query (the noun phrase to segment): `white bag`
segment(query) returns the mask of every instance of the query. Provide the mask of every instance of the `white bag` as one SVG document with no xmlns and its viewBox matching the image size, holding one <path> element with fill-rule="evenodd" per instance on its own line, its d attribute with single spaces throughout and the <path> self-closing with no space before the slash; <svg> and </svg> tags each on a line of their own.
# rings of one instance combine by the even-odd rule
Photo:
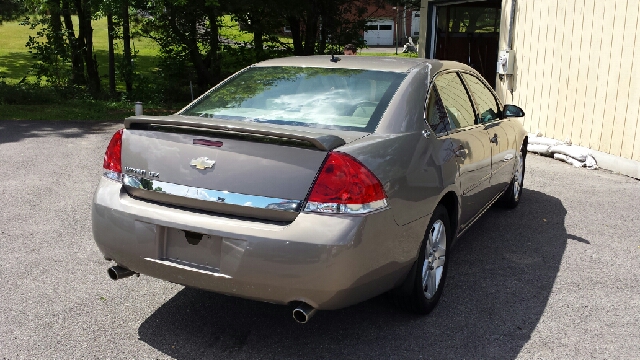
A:
<svg viewBox="0 0 640 360">
<path fill-rule="evenodd" d="M 554 159 L 566 162 L 576 167 L 581 167 L 585 164 L 584 163 L 566 155 L 558 153 L 554 153 Z"/>
<path fill-rule="evenodd" d="M 554 139 L 543 137 L 532 137 L 534 138 L 529 138 L 528 143 L 531 144 L 553 146 L 562 144 L 562 142 Z"/>
<path fill-rule="evenodd" d="M 550 146 L 546 145 L 537 144 L 533 144 L 529 143 L 527 146 L 527 151 L 529 152 L 538 153 L 544 155 L 549 155 L 551 154 L 549 150 Z"/>
<path fill-rule="evenodd" d="M 590 149 L 583 147 L 579 146 L 563 145 L 557 145 L 555 146 L 551 146 L 549 149 L 550 152 L 555 154 L 556 153 L 563 154 L 578 160 L 582 162 L 585 162 L 590 154 Z"/>
<path fill-rule="evenodd" d="M 589 169 L 593 170 L 598 169 L 597 163 L 595 159 L 592 155 L 587 155 L 587 157 L 584 166 L 588 169 Z"/>
</svg>

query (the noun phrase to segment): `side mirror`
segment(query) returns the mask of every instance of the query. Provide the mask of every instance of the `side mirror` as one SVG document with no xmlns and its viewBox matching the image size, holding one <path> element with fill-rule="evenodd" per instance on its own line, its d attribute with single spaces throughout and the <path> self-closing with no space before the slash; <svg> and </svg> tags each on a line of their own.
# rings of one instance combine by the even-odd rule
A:
<svg viewBox="0 0 640 360">
<path fill-rule="evenodd" d="M 505 105 L 503 111 L 503 116 L 504 118 L 517 117 L 524 117 L 525 115 L 524 111 L 519 107 L 515 105 Z"/>
</svg>

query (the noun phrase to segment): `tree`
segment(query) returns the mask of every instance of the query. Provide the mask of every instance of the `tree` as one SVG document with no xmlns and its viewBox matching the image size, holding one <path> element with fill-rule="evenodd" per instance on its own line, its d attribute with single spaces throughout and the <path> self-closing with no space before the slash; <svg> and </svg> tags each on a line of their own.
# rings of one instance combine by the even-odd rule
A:
<svg viewBox="0 0 640 360">
<path fill-rule="evenodd" d="M 5 21 L 13 20 L 24 14 L 26 9 L 25 4 L 23 0 L 2 0 L 0 3 L 0 25 Z"/>
<path fill-rule="evenodd" d="M 283 8 L 290 9 L 286 14 L 286 19 L 290 25 L 295 55 L 313 55 L 317 53 L 325 53 L 329 44 L 334 50 L 347 43 L 361 43 L 360 32 L 364 29 L 366 11 L 369 5 L 377 4 L 377 1 L 332 0 L 314 0 L 301 2 L 296 0 L 283 0 Z"/>
<path fill-rule="evenodd" d="M 407 10 L 418 11 L 420 10 L 421 4 L 421 0 L 387 0 L 387 4 L 394 6 L 400 6 L 406 8 Z"/>
<path fill-rule="evenodd" d="M 84 41 L 84 33 L 80 30 L 80 35 L 76 37 L 74 26 L 72 19 L 72 8 L 69 0 L 62 0 L 62 14 L 65 26 L 65 30 L 67 41 L 70 51 L 70 55 L 72 70 L 71 84 L 81 86 L 86 84 L 86 80 L 84 68 L 84 59 L 83 55 Z M 79 24 L 84 24 L 84 21 L 79 21 Z M 81 30 L 84 27 L 79 25 Z"/>
<path fill-rule="evenodd" d="M 160 0 L 143 9 L 151 15 L 143 21 L 142 31 L 145 35 L 153 39 L 159 44 L 161 55 L 165 58 L 181 59 L 188 60 L 195 70 L 199 87 L 203 91 L 220 82 L 220 65 L 219 42 L 218 38 L 219 30 L 218 18 L 221 14 L 220 7 L 216 0 Z"/>
<path fill-rule="evenodd" d="M 109 91 L 111 95 L 115 95 L 116 91 L 116 77 L 115 54 L 114 43 L 116 30 L 115 29 L 113 11 L 106 12 L 107 21 L 108 43 L 108 69 L 109 87 Z"/>
<path fill-rule="evenodd" d="M 85 60 L 87 77 L 87 87 L 91 93 L 96 94 L 100 92 L 100 80 L 98 70 L 98 66 L 96 58 L 93 52 L 93 31 L 91 23 L 93 14 L 92 4 L 95 4 L 90 0 L 75 0 L 76 10 L 78 14 L 79 24 L 79 33 L 81 37 L 84 32 L 83 41 L 84 39 L 84 47 L 82 52 Z"/>
<path fill-rule="evenodd" d="M 100 80 L 95 56 L 93 52 L 93 32 L 91 24 L 94 12 L 93 6 L 99 6 L 99 1 L 83 0 L 35 0 L 31 2 L 32 11 L 38 12 L 34 18 L 27 18 L 26 23 L 33 29 L 39 28 L 36 36 L 30 36 L 29 41 L 26 45 L 39 61 L 36 66 L 39 76 L 45 76 L 57 85 L 63 85 L 67 78 L 64 74 L 69 63 L 71 67 L 69 85 L 85 86 L 91 94 L 96 95 L 100 92 Z M 78 21 L 78 31 L 76 36 L 72 15 L 77 13 Z"/>
<path fill-rule="evenodd" d="M 253 34 L 252 46 L 254 54 L 255 61 L 258 62 L 266 59 L 264 48 L 265 41 L 274 42 L 278 42 L 277 38 L 275 34 L 286 25 L 286 20 L 281 16 L 282 12 L 280 6 L 281 1 L 275 0 L 239 0 L 232 3 L 226 3 L 222 11 L 230 13 L 246 29 Z"/>
<path fill-rule="evenodd" d="M 121 0 L 120 9 L 120 17 L 122 24 L 123 55 L 122 68 L 123 76 L 127 93 L 131 95 L 133 88 L 133 71 L 132 62 L 130 21 L 129 12 L 129 0 Z"/>
<path fill-rule="evenodd" d="M 132 7 L 130 0 L 102 0 L 99 11 L 101 17 L 106 17 L 107 21 L 108 37 L 109 59 L 109 87 L 111 95 L 116 93 L 116 70 L 125 84 L 127 94 L 131 96 L 133 89 L 134 74 L 133 63 L 133 54 L 131 48 L 131 16 L 130 11 Z M 116 67 L 115 40 L 122 40 L 122 55 L 121 60 Z"/>
<path fill-rule="evenodd" d="M 69 76 L 70 48 L 65 39 L 65 31 L 61 20 L 62 10 L 61 5 L 59 0 L 46 0 L 41 3 L 35 4 L 40 12 L 45 14 L 42 16 L 27 17 L 23 24 L 29 25 L 31 29 L 37 29 L 36 36 L 30 36 L 26 45 L 37 60 L 39 60 L 34 66 L 37 76 L 46 78 L 48 82 L 55 86 L 63 86 L 67 85 Z"/>
</svg>

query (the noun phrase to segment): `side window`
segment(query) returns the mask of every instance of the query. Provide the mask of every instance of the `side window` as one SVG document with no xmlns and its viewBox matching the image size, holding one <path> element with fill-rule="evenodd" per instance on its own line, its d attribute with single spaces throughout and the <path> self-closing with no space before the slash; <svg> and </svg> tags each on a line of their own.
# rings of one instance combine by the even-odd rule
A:
<svg viewBox="0 0 640 360">
<path fill-rule="evenodd" d="M 500 110 L 493 92 L 486 87 L 479 79 L 472 75 L 466 74 L 462 74 L 463 77 L 468 86 L 478 111 L 479 116 L 478 123 L 487 123 L 499 119 Z"/>
<path fill-rule="evenodd" d="M 438 134 L 445 133 L 451 130 L 449 118 L 440 96 L 437 89 L 437 86 L 434 85 L 432 88 L 427 108 L 427 122 L 435 133 Z"/>
<path fill-rule="evenodd" d="M 436 133 L 442 133 L 438 129 L 436 125 L 446 128 L 447 131 L 474 125 L 474 121 L 475 115 L 467 93 L 456 73 L 451 72 L 437 76 L 432 91 L 432 95 L 429 100 L 428 121 Z M 446 113 L 448 124 L 444 121 Z"/>
</svg>

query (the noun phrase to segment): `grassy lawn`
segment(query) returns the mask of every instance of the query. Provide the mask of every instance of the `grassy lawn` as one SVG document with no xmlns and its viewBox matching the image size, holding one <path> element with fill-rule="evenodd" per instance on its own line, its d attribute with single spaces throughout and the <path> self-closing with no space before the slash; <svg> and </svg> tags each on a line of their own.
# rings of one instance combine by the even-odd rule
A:
<svg viewBox="0 0 640 360">
<path fill-rule="evenodd" d="M 253 40 L 253 34 L 249 32 L 241 31 L 239 28 L 238 22 L 233 20 L 231 15 L 225 15 L 221 17 L 221 21 L 219 31 L 220 36 L 239 43 L 245 42 L 249 42 Z M 279 41 L 285 43 L 292 44 L 292 40 L 290 37 L 278 36 Z"/>
<path fill-rule="evenodd" d="M 117 102 L 82 100 L 70 100 L 65 102 L 52 105 L 0 105 L 0 120 L 93 120 L 97 121 L 116 120 L 122 120 L 127 117 L 134 115 L 134 109 L 133 104 L 126 102 Z M 168 115 L 176 112 L 180 109 L 170 109 L 146 106 L 144 110 L 144 115 Z"/>
<path fill-rule="evenodd" d="M 392 57 L 413 58 L 417 58 L 419 54 L 415 53 L 403 53 L 399 48 L 399 51 L 397 55 L 394 53 L 383 53 L 363 52 L 358 52 L 358 56 L 385 56 Z"/>
<path fill-rule="evenodd" d="M 0 27 L 0 77 L 4 77 L 8 83 L 17 82 L 27 75 L 31 66 L 34 62 L 31 55 L 27 51 L 25 44 L 28 41 L 29 35 L 35 36 L 36 30 L 30 30 L 27 26 L 22 26 L 17 22 L 4 22 Z"/>
<path fill-rule="evenodd" d="M 0 77 L 4 77 L 6 83 L 16 83 L 26 76 L 31 80 L 35 80 L 35 76 L 29 76 L 30 67 L 36 62 L 25 46 L 30 36 L 36 36 L 36 30 L 31 30 L 26 26 L 19 25 L 18 21 L 4 23 L 0 27 Z M 143 38 L 134 38 L 131 45 L 133 51 L 137 54 L 134 62 L 135 70 L 143 75 L 153 75 L 156 65 L 156 58 L 159 49 L 156 43 L 149 39 Z M 105 85 L 108 81 L 108 39 L 106 18 L 92 21 L 94 49 L 98 61 L 99 71 Z M 222 25 L 220 29 L 220 35 L 231 40 L 239 43 L 252 41 L 253 37 L 251 33 L 240 31 L 237 24 L 229 15 L 222 17 Z M 122 49 L 122 42 L 118 40 L 115 44 L 116 60 L 121 57 Z M 124 83 L 117 83 L 118 90 L 124 90 Z M 291 38 L 281 37 L 280 40 L 284 42 L 291 42 Z M 77 29 L 77 16 L 74 20 Z"/>
<path fill-rule="evenodd" d="M 31 30 L 26 26 L 19 25 L 19 22 L 4 22 L 0 27 L 0 76 L 8 83 L 16 83 L 26 76 L 30 80 L 35 80 L 35 76 L 30 76 L 30 68 L 35 62 L 25 45 L 30 36 L 36 36 L 36 30 Z M 94 47 L 98 62 L 99 71 L 106 87 L 108 80 L 108 47 L 107 24 L 106 19 L 100 19 L 92 22 Z M 134 38 L 132 42 L 132 50 L 137 53 L 134 65 L 136 71 L 146 75 L 151 75 L 155 68 L 155 58 L 158 52 L 157 46 L 153 41 L 143 38 Z M 122 51 L 122 42 L 116 42 L 116 58 Z M 124 83 L 118 83 L 119 91 L 124 89 Z M 77 29 L 77 16 L 74 20 Z"/>
</svg>

